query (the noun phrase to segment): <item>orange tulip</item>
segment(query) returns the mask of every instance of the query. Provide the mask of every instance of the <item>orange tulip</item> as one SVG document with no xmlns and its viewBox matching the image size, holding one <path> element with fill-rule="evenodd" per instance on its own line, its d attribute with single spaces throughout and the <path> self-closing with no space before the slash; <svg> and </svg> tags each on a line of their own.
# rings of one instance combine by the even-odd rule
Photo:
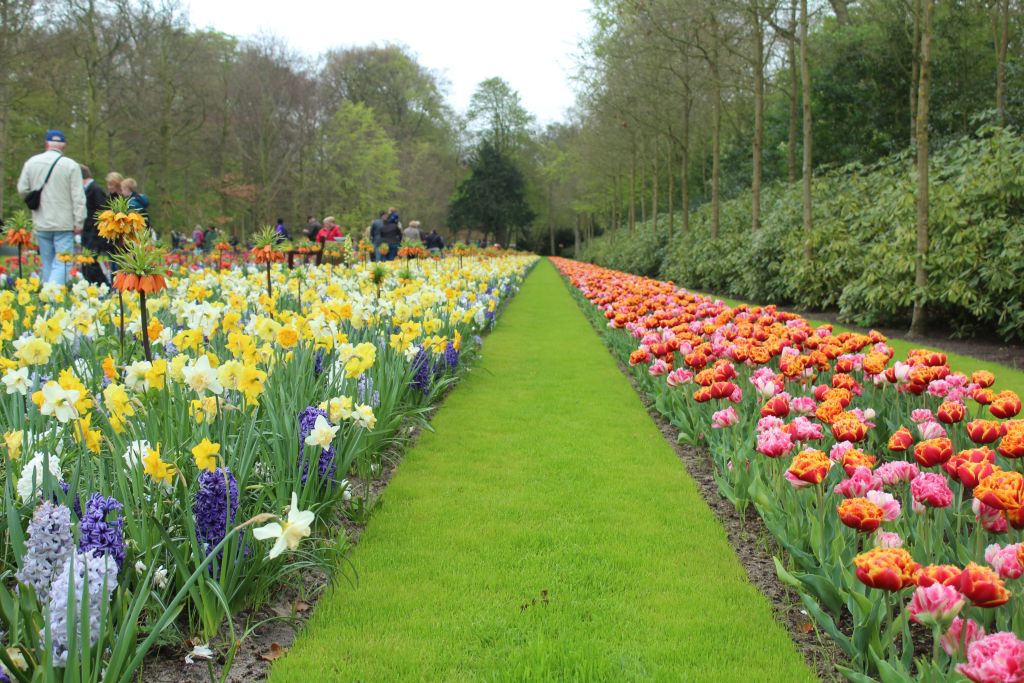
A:
<svg viewBox="0 0 1024 683">
<path fill-rule="evenodd" d="M 993 416 L 1000 419 L 1013 418 L 1021 412 L 1022 406 L 1021 400 L 1017 394 L 1012 391 L 1006 390 L 999 393 L 990 405 L 989 410 Z"/>
<path fill-rule="evenodd" d="M 997 572 L 990 568 L 971 562 L 961 573 L 958 581 L 957 588 L 978 607 L 996 607 L 1004 604 L 1009 601 L 1011 594 L 1005 587 Z"/>
<path fill-rule="evenodd" d="M 838 513 L 843 524 L 858 531 L 871 533 L 878 529 L 882 522 L 884 513 L 881 507 L 873 503 L 866 498 L 857 497 L 843 500 L 837 508 Z"/>
<path fill-rule="evenodd" d="M 968 436 L 974 443 L 981 444 L 986 444 L 994 442 L 1006 434 L 1006 429 L 1003 424 L 992 420 L 976 419 L 967 423 L 966 427 Z"/>
<path fill-rule="evenodd" d="M 937 418 L 942 422 L 948 424 L 960 423 L 964 418 L 966 414 L 966 410 L 963 404 L 957 401 L 946 401 L 940 405 L 936 413 Z"/>
<path fill-rule="evenodd" d="M 905 549 L 878 547 L 856 556 L 854 562 L 858 579 L 869 587 L 895 592 L 915 584 L 915 576 L 918 572 L 920 566 Z"/>
<path fill-rule="evenodd" d="M 890 451 L 897 452 L 903 452 L 909 449 L 914 441 L 913 435 L 909 429 L 902 425 L 890 438 L 888 442 L 888 447 Z"/>
<path fill-rule="evenodd" d="M 954 565 L 927 565 L 920 568 L 915 575 L 915 583 L 921 587 L 926 587 L 936 583 L 955 586 L 958 582 L 962 570 Z"/>
<path fill-rule="evenodd" d="M 952 456 L 952 443 L 950 439 L 943 437 L 920 441 L 914 448 L 914 457 L 921 466 L 926 467 L 931 467 L 947 462 Z"/>
<path fill-rule="evenodd" d="M 974 497 L 980 501 L 994 508 L 1001 510 L 1015 510 L 1024 507 L 1024 475 L 1017 472 L 996 470 L 980 481 L 974 489 Z"/>
</svg>

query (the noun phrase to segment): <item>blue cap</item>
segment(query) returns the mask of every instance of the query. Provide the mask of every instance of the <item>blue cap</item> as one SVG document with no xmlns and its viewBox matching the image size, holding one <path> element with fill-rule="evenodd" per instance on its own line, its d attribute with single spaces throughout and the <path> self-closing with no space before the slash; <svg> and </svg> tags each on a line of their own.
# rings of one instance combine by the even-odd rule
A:
<svg viewBox="0 0 1024 683">
<path fill-rule="evenodd" d="M 57 129 L 51 129 L 46 132 L 45 137 L 45 142 L 56 142 L 65 143 L 66 139 L 65 134 L 61 131 Z"/>
</svg>

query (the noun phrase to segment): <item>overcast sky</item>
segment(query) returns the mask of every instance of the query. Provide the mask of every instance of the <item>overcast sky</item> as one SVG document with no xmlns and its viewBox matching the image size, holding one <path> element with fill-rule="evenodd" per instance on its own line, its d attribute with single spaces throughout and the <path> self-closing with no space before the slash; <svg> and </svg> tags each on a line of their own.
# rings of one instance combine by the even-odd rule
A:
<svg viewBox="0 0 1024 683">
<path fill-rule="evenodd" d="M 498 75 L 520 93 L 524 105 L 543 124 L 563 119 L 574 98 L 570 80 L 578 44 L 590 31 L 589 0 L 524 0 L 514 3 L 503 0 L 341 0 L 329 1 L 297 0 L 192 0 L 190 14 L 193 24 L 200 28 L 211 28 L 244 38 L 269 31 L 283 38 L 294 48 L 313 57 L 332 47 L 394 42 L 409 46 L 423 66 L 441 71 L 450 83 L 449 100 L 458 111 L 464 112 L 474 89 L 481 80 Z"/>
</svg>

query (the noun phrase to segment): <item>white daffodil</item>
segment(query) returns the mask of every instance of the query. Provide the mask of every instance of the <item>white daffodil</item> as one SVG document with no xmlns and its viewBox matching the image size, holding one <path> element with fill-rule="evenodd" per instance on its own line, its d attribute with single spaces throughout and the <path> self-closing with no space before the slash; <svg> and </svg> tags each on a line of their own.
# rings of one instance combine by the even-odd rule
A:
<svg viewBox="0 0 1024 683">
<path fill-rule="evenodd" d="M 219 395 L 223 392 L 223 387 L 215 371 L 210 365 L 209 359 L 205 354 L 190 362 L 181 370 L 185 383 L 194 391 L 201 396 L 208 392 Z"/>
<path fill-rule="evenodd" d="M 124 383 L 130 390 L 143 392 L 147 390 L 146 373 L 150 371 L 152 367 L 151 363 L 143 360 L 131 364 L 126 367 Z"/>
<path fill-rule="evenodd" d="M 53 415 L 60 423 L 66 423 L 78 416 L 78 410 L 74 407 L 80 396 L 80 391 L 71 389 L 65 389 L 55 381 L 51 380 L 45 384 L 42 390 L 43 401 L 39 412 L 44 415 Z"/>
<path fill-rule="evenodd" d="M 11 394 L 18 393 L 24 396 L 29 390 L 31 386 L 27 367 L 16 369 L 8 369 L 4 375 L 2 380 L 6 388 L 6 393 Z"/>
<path fill-rule="evenodd" d="M 253 530 L 253 536 L 258 540 L 277 539 L 267 558 L 273 559 L 280 555 L 285 549 L 295 550 L 303 537 L 308 537 L 311 532 L 311 525 L 315 518 L 312 511 L 302 511 L 298 509 L 297 493 L 293 492 L 287 519 L 283 519 L 278 522 L 273 522 Z"/>
<path fill-rule="evenodd" d="M 352 419 L 355 424 L 368 430 L 373 430 L 376 423 L 376 418 L 371 406 L 364 404 L 358 404 L 352 414 Z"/>
<path fill-rule="evenodd" d="M 151 446 L 147 440 L 137 440 L 129 443 L 128 447 L 123 455 L 123 459 L 130 469 L 141 466 L 143 458 L 147 456 Z"/>
<path fill-rule="evenodd" d="M 324 416 L 318 414 L 313 428 L 305 439 L 305 445 L 311 445 L 318 446 L 324 449 L 329 448 L 339 428 L 338 426 L 332 426 Z"/>
<path fill-rule="evenodd" d="M 185 657 L 185 662 L 190 665 L 195 663 L 195 660 L 211 660 L 214 654 L 211 648 L 206 644 L 196 644 L 190 652 Z"/>
</svg>

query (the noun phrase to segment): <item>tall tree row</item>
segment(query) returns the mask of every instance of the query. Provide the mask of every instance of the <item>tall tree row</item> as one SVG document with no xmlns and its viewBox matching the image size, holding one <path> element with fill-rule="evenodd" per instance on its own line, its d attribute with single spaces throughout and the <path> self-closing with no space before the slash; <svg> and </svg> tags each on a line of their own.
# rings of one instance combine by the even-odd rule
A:
<svg viewBox="0 0 1024 683">
<path fill-rule="evenodd" d="M 454 186 L 463 172 L 458 118 L 446 103 L 444 79 L 418 63 L 408 49 L 394 45 L 333 49 L 316 58 L 304 57 L 271 34 L 245 40 L 191 27 L 186 10 L 175 0 L 57 0 L 51 4 L 31 0 L 0 0 L 0 217 L 20 207 L 12 189 L 23 160 L 41 149 L 42 133 L 49 127 L 63 128 L 69 137 L 68 155 L 90 166 L 98 178 L 112 169 L 136 178 L 152 201 L 152 219 L 157 230 L 189 230 L 194 223 L 213 223 L 242 236 L 256 226 L 279 217 L 301 222 L 307 214 L 334 214 L 350 228 L 363 228 L 376 209 L 392 204 L 401 206 L 406 217 L 420 219 L 425 226 L 442 226 Z"/>
</svg>

